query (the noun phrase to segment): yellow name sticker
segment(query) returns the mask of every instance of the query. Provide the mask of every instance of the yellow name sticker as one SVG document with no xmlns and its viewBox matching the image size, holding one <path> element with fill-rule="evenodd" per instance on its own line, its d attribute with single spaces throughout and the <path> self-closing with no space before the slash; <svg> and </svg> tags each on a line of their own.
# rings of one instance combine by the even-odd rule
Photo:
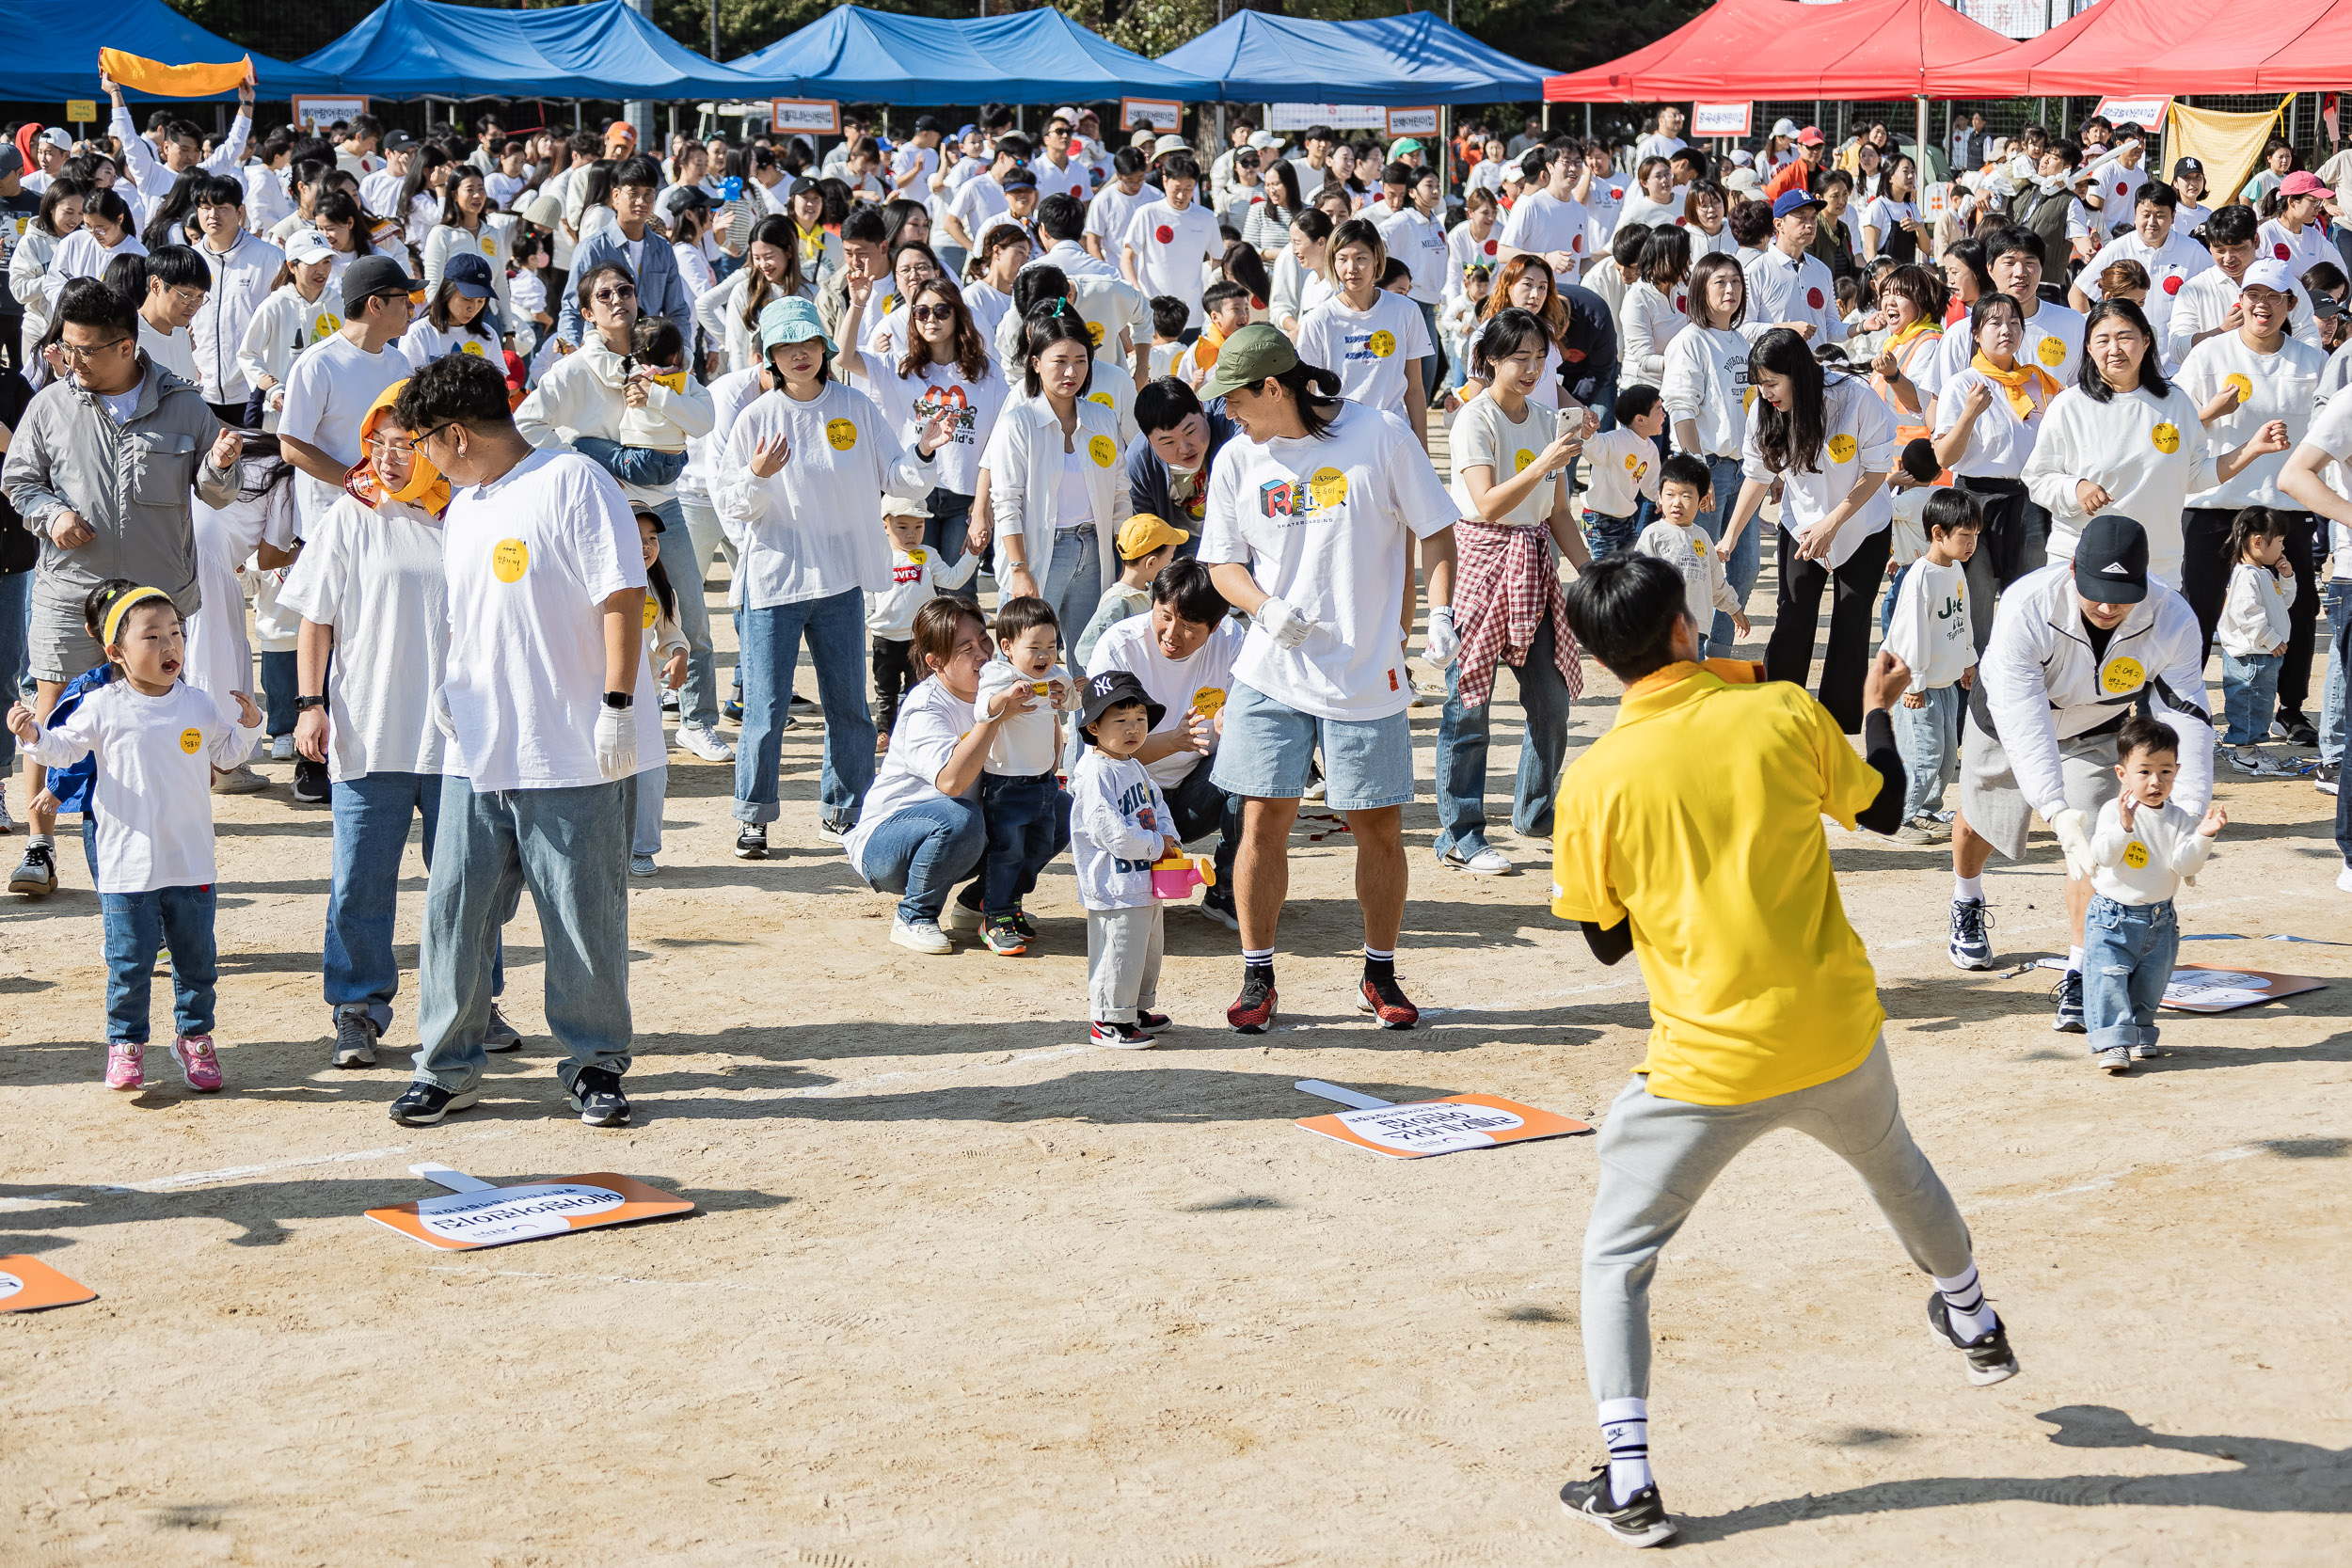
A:
<svg viewBox="0 0 2352 1568">
<path fill-rule="evenodd" d="M 828 421 L 825 427 L 826 439 L 833 450 L 845 452 L 854 448 L 858 438 L 857 428 L 852 420 L 846 419 L 835 419 Z"/>
<path fill-rule="evenodd" d="M 2250 402 L 2253 389 L 2250 378 L 2241 372 L 2233 372 L 2223 377 L 2223 384 L 2235 389 L 2241 403 Z"/>
<path fill-rule="evenodd" d="M 1393 334 L 1384 329 L 1374 333 L 1370 338 L 1367 345 L 1373 355 L 1380 358 L 1386 358 L 1393 355 L 1396 349 L 1396 340 Z"/>
<path fill-rule="evenodd" d="M 649 588 L 643 603 L 642 625 L 644 629 L 650 630 L 655 626 L 659 616 L 659 603 Z"/>
<path fill-rule="evenodd" d="M 1345 474 L 1338 468 L 1327 467 L 1314 471 L 1308 482 L 1311 496 L 1317 506 L 1324 509 L 1334 509 L 1345 501 L 1348 491 L 1348 483 Z"/>
<path fill-rule="evenodd" d="M 501 581 L 511 584 L 520 580 L 528 570 L 530 551 L 526 542 L 511 538 L 500 542 L 494 548 L 491 559 L 494 575 Z"/>
<path fill-rule="evenodd" d="M 193 755 L 201 748 L 203 737 L 200 729 L 191 727 L 183 731 L 179 738 L 180 747 L 183 753 Z"/>
<path fill-rule="evenodd" d="M 2055 368 L 2062 364 L 2067 353 L 2065 342 L 2054 336 L 2044 336 L 2036 348 L 2037 358 L 2045 366 Z"/>
<path fill-rule="evenodd" d="M 1530 449 L 1518 449 L 1515 455 L 1515 472 L 1522 472 L 1534 461 L 1535 453 Z"/>
<path fill-rule="evenodd" d="M 1106 392 L 1096 392 L 1089 395 L 1088 401 L 1105 407 L 1116 408 L 1116 404 L 1112 395 Z"/>
<path fill-rule="evenodd" d="M 2169 455 L 2178 451 L 2181 444 L 2180 431 L 2169 421 L 2157 423 L 2152 431 L 2152 442 L 2159 451 Z"/>
<path fill-rule="evenodd" d="M 2122 858 L 2124 865 L 2135 870 L 2144 869 L 2150 861 L 2149 850 L 2142 845 L 2135 841 L 2125 847 Z"/>
<path fill-rule="evenodd" d="M 1089 440 L 1088 451 L 1098 467 L 1106 468 L 1112 466 L 1118 455 L 1117 443 L 1107 436 L 1096 436 Z"/>
<path fill-rule="evenodd" d="M 2138 689 L 2145 683 L 2145 669 L 2139 661 L 2127 655 L 2113 657 L 2101 670 L 2100 682 L 2102 689 L 2110 695 L 2126 694 Z"/>
<path fill-rule="evenodd" d="M 927 549 L 918 546 L 906 552 L 909 563 L 919 566 L 925 563 L 928 559 Z"/>
<path fill-rule="evenodd" d="M 1226 705 L 1227 691 L 1223 689 L 1212 687 L 1202 687 L 1193 693 L 1190 705 L 1194 711 L 1205 718 L 1212 718 Z"/>
<path fill-rule="evenodd" d="M 1089 321 L 1085 324 L 1091 343 L 1094 348 L 1100 349 L 1104 341 L 1105 332 L 1104 324 Z"/>
<path fill-rule="evenodd" d="M 478 340 L 468 339 L 461 346 L 462 352 L 467 355 L 481 358 L 485 352 Z"/>
<path fill-rule="evenodd" d="M 326 339 L 340 331 L 342 322 L 341 318 L 329 311 L 322 310 L 315 316 L 311 325 L 313 341 Z"/>
<path fill-rule="evenodd" d="M 1851 462 L 1858 449 L 1858 443 L 1852 436 L 1841 433 L 1831 436 L 1827 444 L 1827 451 L 1833 462 L 1840 465 Z"/>
</svg>

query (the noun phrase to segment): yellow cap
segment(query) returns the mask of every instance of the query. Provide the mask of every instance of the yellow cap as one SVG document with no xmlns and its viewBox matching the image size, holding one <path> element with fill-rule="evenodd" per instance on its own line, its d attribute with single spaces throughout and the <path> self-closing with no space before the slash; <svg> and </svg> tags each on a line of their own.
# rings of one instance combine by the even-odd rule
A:
<svg viewBox="0 0 2352 1568">
<path fill-rule="evenodd" d="M 1133 561 L 1166 546 L 1182 544 L 1193 537 L 1189 531 L 1179 528 L 1153 515 L 1140 514 L 1132 516 L 1120 529 L 1117 537 L 1117 548 L 1122 560 Z"/>
</svg>

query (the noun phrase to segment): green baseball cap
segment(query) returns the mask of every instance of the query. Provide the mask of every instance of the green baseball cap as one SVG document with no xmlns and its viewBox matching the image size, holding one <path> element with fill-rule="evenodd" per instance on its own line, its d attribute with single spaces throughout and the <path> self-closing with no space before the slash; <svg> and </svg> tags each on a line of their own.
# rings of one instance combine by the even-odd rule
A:
<svg viewBox="0 0 2352 1568">
<path fill-rule="evenodd" d="M 1223 343 L 1210 375 L 1198 391 L 1203 403 L 1222 398 L 1235 389 L 1287 372 L 1300 363 L 1290 340 L 1272 325 L 1259 324 L 1242 327 Z"/>
<path fill-rule="evenodd" d="M 1389 155 L 1391 159 L 1400 158 L 1407 153 L 1423 151 L 1423 147 L 1421 141 L 1416 138 L 1407 136 L 1391 143 L 1387 150 Z"/>
</svg>

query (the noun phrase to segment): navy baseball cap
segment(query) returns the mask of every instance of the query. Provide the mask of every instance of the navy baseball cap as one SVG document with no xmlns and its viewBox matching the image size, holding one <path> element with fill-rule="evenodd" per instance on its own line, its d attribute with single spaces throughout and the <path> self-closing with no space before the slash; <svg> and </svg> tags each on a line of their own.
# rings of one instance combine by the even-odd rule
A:
<svg viewBox="0 0 2352 1568">
<path fill-rule="evenodd" d="M 453 286 L 459 294 L 471 299 L 487 299 L 493 294 L 493 276 L 487 260 L 478 254 L 461 253 L 450 257 L 445 263 L 442 280 Z"/>
<path fill-rule="evenodd" d="M 1775 198 L 1772 207 L 1772 216 L 1775 221 L 1784 216 L 1807 208 L 1818 208 L 1825 205 L 1821 199 L 1804 191 L 1791 190 L 1785 192 Z"/>
</svg>

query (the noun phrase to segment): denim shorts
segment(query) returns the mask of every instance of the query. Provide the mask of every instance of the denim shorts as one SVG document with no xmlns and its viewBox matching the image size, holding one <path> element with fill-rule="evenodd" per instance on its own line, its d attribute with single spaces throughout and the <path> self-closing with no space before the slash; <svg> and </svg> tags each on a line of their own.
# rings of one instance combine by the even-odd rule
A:
<svg viewBox="0 0 2352 1568">
<path fill-rule="evenodd" d="M 1226 792 L 1248 798 L 1297 800 L 1303 796 L 1319 743 L 1329 808 L 1342 812 L 1401 806 L 1414 800 L 1411 734 L 1407 711 L 1368 721 L 1327 720 L 1299 712 L 1237 680 L 1232 686 L 1224 711 L 1225 728 L 1215 756 L 1212 782 Z"/>
</svg>

